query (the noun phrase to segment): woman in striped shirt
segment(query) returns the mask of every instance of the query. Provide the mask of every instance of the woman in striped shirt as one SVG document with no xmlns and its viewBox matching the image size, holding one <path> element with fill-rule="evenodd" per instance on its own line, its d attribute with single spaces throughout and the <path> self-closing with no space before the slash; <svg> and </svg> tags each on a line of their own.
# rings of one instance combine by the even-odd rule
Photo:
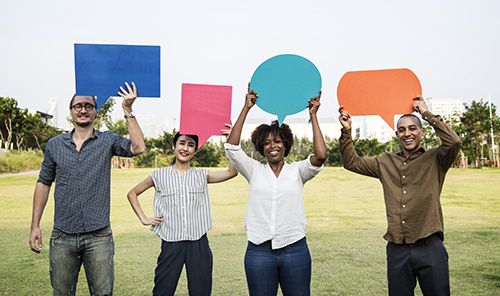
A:
<svg viewBox="0 0 500 296">
<path fill-rule="evenodd" d="M 175 163 L 171 166 L 155 170 L 145 179 L 130 190 L 127 197 L 134 211 L 143 225 L 152 226 L 151 230 L 162 239 L 161 252 L 158 258 L 155 273 L 153 295 L 174 295 L 183 265 L 186 265 L 189 295 L 210 295 L 212 286 L 212 269 L 213 265 L 212 256 L 206 234 L 211 227 L 210 203 L 207 184 L 221 182 L 237 176 L 237 170 L 230 164 L 226 170 L 210 171 L 203 169 L 190 167 L 190 161 L 194 156 L 198 146 L 198 137 L 194 135 L 186 135 L 177 133 L 174 137 L 173 144 L 175 155 Z M 151 187 L 155 187 L 154 204 L 154 217 L 150 218 L 146 216 L 138 200 L 138 196 Z"/>
</svg>

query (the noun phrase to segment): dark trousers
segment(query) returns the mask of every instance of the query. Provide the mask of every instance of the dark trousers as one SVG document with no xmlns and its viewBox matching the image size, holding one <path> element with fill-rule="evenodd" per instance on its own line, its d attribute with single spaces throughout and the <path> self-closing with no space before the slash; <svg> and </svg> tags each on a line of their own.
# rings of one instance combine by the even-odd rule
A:
<svg viewBox="0 0 500 296">
<path fill-rule="evenodd" d="M 310 296 L 311 267 L 311 256 L 306 241 L 306 237 L 294 243 L 279 249 L 272 250 L 270 240 L 259 245 L 248 242 L 245 258 L 245 270 L 250 296 L 273 296 L 277 295 L 278 283 L 284 296 Z"/>
<path fill-rule="evenodd" d="M 153 295 L 174 295 L 183 266 L 185 263 L 188 284 L 189 296 L 202 296 L 211 294 L 212 284 L 212 276 L 213 260 L 207 237 L 205 234 L 203 237 L 196 241 L 190 241 L 168 242 L 162 240 L 161 251 L 157 261 L 157 265 L 155 272 Z"/>
<path fill-rule="evenodd" d="M 436 233 L 426 238 L 419 240 L 414 244 L 396 244 L 389 242 L 387 245 L 387 271 L 389 291 L 389 295 L 398 296 L 414 295 L 414 290 L 417 278 L 422 292 L 426 296 L 431 295 L 435 296 L 442 295 L 450 295 L 449 275 L 448 266 L 448 255 L 441 239 Z"/>
</svg>

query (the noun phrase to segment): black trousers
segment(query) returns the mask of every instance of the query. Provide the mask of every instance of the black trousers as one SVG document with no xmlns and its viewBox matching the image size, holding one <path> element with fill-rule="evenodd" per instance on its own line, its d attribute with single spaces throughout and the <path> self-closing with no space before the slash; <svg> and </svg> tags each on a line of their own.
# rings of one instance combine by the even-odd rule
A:
<svg viewBox="0 0 500 296">
<path fill-rule="evenodd" d="M 185 263 L 188 284 L 189 296 L 203 296 L 211 294 L 212 284 L 212 279 L 213 259 L 206 234 L 197 241 L 190 241 L 168 242 L 162 240 L 161 251 L 157 261 L 157 265 L 155 272 L 153 295 L 158 296 L 169 295 L 174 295 L 183 266 Z"/>
<path fill-rule="evenodd" d="M 441 239 L 436 233 L 426 238 L 419 240 L 413 244 L 396 244 L 389 242 L 387 245 L 387 258 L 389 295 L 398 296 L 414 295 L 414 291 L 417 279 L 424 296 L 450 295 L 449 275 L 448 266 L 448 255 Z"/>
</svg>

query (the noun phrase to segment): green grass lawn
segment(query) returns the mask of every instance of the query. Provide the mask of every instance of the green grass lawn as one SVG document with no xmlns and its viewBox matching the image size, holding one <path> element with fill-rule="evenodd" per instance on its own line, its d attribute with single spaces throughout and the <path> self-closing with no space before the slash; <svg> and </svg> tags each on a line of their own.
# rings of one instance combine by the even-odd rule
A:
<svg viewBox="0 0 500 296">
<path fill-rule="evenodd" d="M 313 257 L 312 295 L 387 295 L 386 282 L 385 243 L 382 237 L 386 229 L 385 213 L 381 186 L 378 180 L 353 174 L 341 168 L 325 168 L 316 178 L 305 185 L 304 198 L 308 224 L 308 243 Z M 448 174 L 442 196 L 445 225 L 445 243 L 449 256 L 452 295 L 500 295 L 500 170 L 451 169 Z M 44 246 L 41 255 L 29 251 L 28 238 L 31 217 L 32 197 L 36 176 L 10 176 L 0 178 L 0 295 L 51 295 L 48 258 L 48 242 L 53 219 L 53 200 L 51 195 L 42 220 Z M 128 203 L 126 194 L 130 188 L 149 174 L 150 169 L 134 169 L 130 170 L 113 170 L 111 220 L 116 245 L 115 264 L 115 295 L 149 295 L 153 285 L 154 268 L 160 249 L 160 240 L 139 222 Z M 248 185 L 242 177 L 238 177 L 225 183 L 209 185 L 212 205 L 213 228 L 209 233 L 209 239 L 214 256 L 213 295 L 248 295 L 244 273 L 243 260 L 246 244 L 246 236 L 243 225 Z M 152 189 L 142 196 L 142 203 L 148 214 L 152 212 Z M 82 269 L 78 286 L 78 295 L 88 295 L 85 277 Z M 179 283 L 176 295 L 187 295 L 185 273 Z M 422 295 L 417 287 L 417 295 Z"/>
</svg>

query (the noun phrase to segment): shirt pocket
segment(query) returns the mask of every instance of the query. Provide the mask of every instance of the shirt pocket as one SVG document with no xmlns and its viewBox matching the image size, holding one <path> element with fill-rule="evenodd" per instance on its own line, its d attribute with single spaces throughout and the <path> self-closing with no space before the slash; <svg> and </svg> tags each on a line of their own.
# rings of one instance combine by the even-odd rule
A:
<svg viewBox="0 0 500 296">
<path fill-rule="evenodd" d="M 175 188 L 164 188 L 159 190 L 160 199 L 161 201 L 160 205 L 165 205 L 166 208 L 172 208 L 178 206 L 179 204 L 178 196 L 177 191 Z"/>
<path fill-rule="evenodd" d="M 198 207 L 204 204 L 205 202 L 205 187 L 201 186 L 193 186 L 187 188 L 188 190 L 188 202 L 189 202 L 188 206 L 193 207 Z"/>
<path fill-rule="evenodd" d="M 401 178 L 403 179 L 407 179 L 408 185 L 412 185 L 414 186 L 421 185 L 426 177 L 426 175 L 430 174 L 429 167 L 421 164 L 412 164 L 412 165 L 406 173 L 403 172 Z"/>
</svg>

